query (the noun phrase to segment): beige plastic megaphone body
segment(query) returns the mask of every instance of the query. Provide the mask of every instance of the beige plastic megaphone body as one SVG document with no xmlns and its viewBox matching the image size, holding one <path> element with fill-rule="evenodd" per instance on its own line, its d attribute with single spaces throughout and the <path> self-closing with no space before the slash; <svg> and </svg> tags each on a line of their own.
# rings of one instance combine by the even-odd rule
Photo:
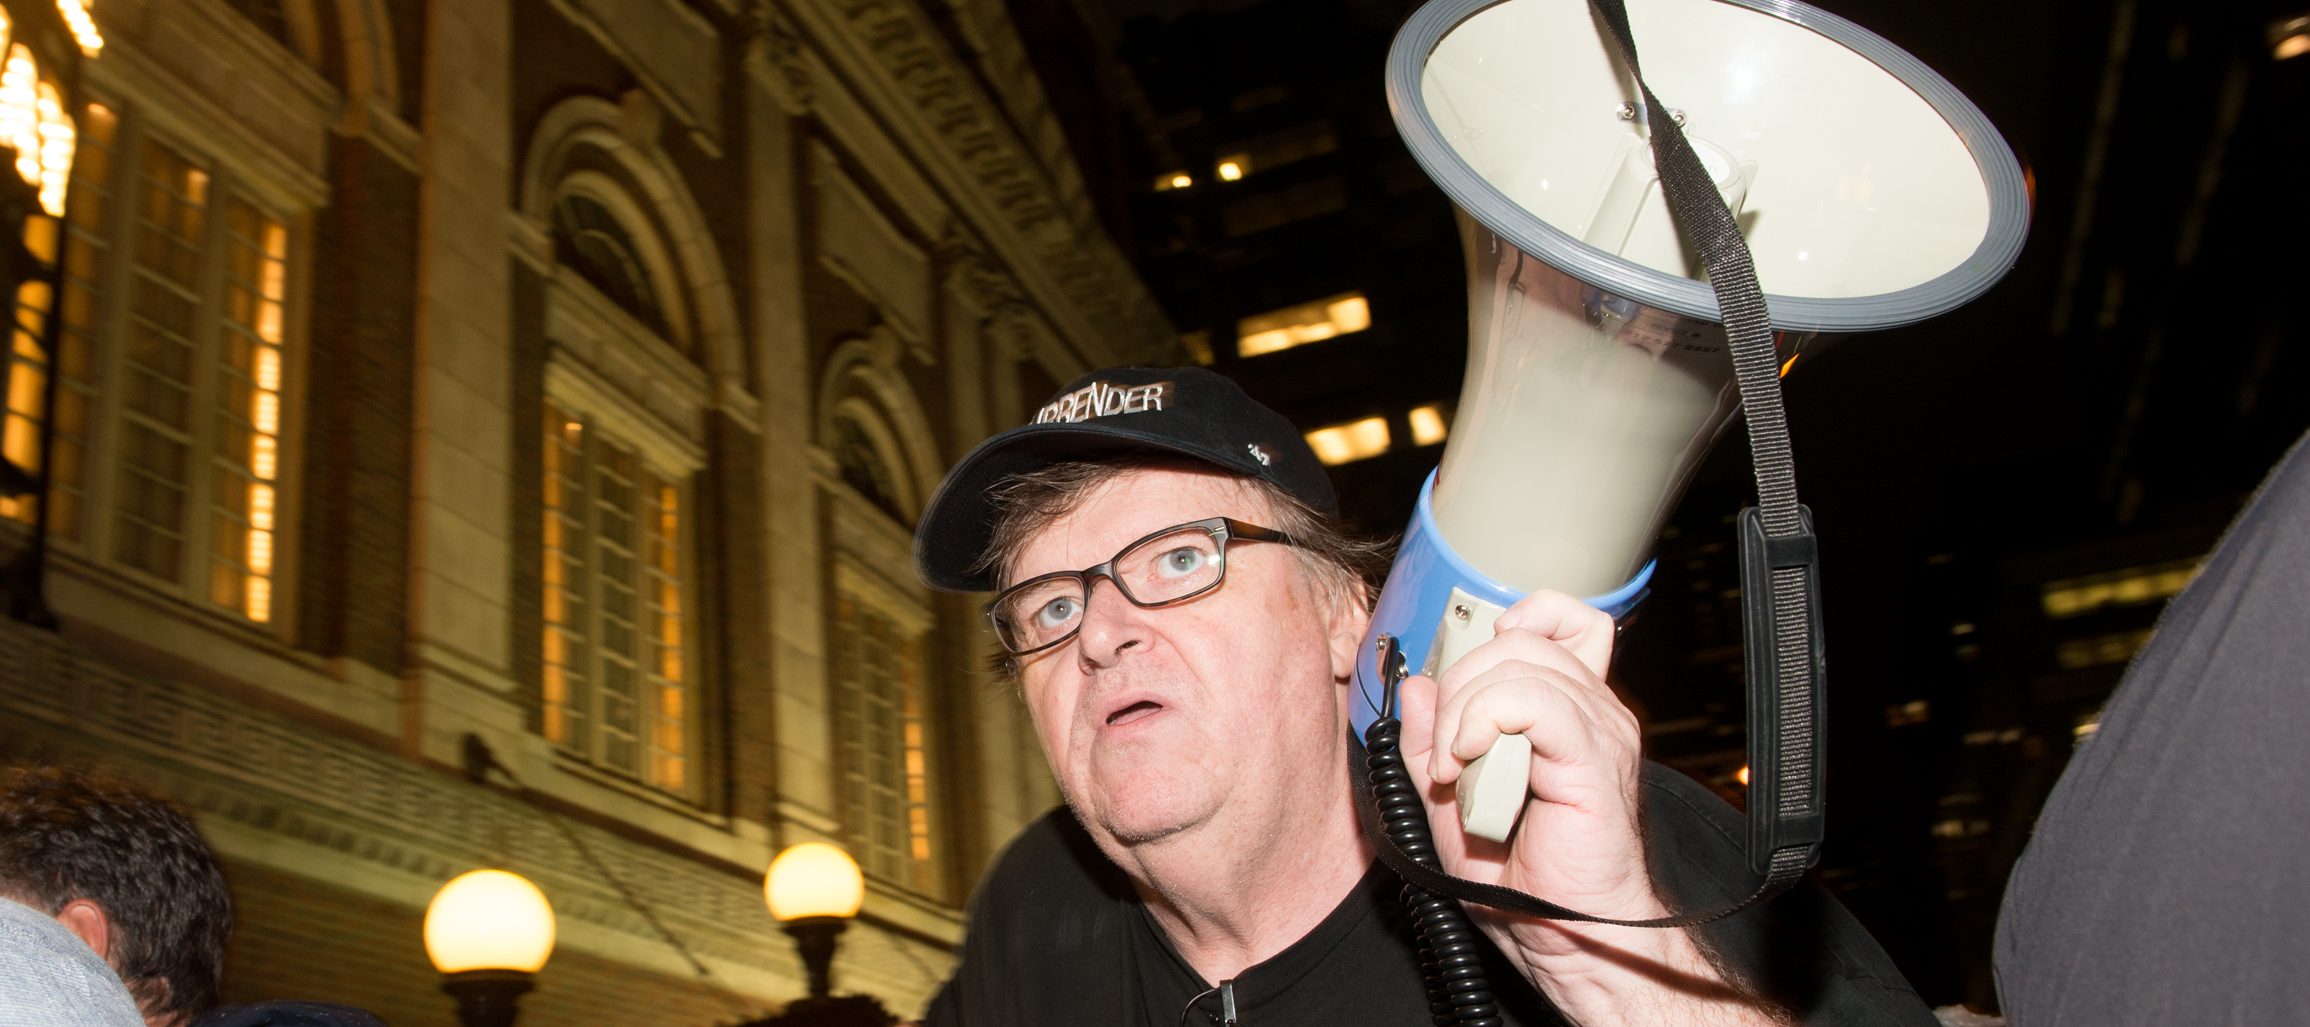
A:
<svg viewBox="0 0 2310 1027">
<path fill-rule="evenodd" d="M 1416 158 L 1459 207 L 1469 281 L 1470 353 L 1453 432 L 1375 613 L 1373 636 L 1390 638 L 1414 672 L 1437 673 L 1490 635 L 1491 619 L 1523 593 L 1546 587 L 1585 596 L 1617 616 L 1643 592 L 1652 542 L 1692 474 L 1739 404 L 1715 302 L 1692 251 L 1678 237 L 1654 171 L 1640 92 L 1588 7 L 1577 0 L 1435 0 L 1406 23 L 1390 56 L 1388 89 L 1398 126 Z M 1627 0 L 1627 11 L 1649 84 L 1678 119 L 1753 252 L 1783 360 L 1822 336 L 1911 324 L 1972 299 L 2010 268 L 2026 227 L 2026 197 L 2017 163 L 1980 113 L 1947 83 L 1886 41 L 1804 4 L 1706 0 Z M 1470 770 L 1461 787 L 1463 827 L 1504 841 L 1524 800 L 1529 748 L 1518 736 Z M 1359 735 L 1385 704 L 1382 669 L 1367 659 L 1356 725 Z"/>
</svg>

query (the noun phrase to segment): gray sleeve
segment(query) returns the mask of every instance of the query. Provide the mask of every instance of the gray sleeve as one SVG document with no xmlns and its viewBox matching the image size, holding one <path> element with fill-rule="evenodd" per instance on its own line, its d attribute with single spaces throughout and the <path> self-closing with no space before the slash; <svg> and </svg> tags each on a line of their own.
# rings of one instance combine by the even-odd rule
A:
<svg viewBox="0 0 2310 1027">
<path fill-rule="evenodd" d="M 2303 873 L 2310 837 L 2310 573 L 2310 439 L 2282 460 L 2193 582 L 2170 606 L 2056 786 L 2008 885 L 1998 925 L 1994 957 L 2003 1008 L 2014 1027 L 2191 1023 L 2264 1024 L 2299 1022 L 2310 1007 L 2310 874 Z"/>
</svg>

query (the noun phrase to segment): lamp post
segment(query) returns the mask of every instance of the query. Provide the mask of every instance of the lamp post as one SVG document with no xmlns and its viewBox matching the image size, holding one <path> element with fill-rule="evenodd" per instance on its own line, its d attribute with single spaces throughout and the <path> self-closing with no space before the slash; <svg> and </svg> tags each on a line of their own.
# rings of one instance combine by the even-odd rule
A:
<svg viewBox="0 0 2310 1027">
<path fill-rule="evenodd" d="M 876 999 L 866 995 L 831 996 L 831 965 L 839 936 L 863 905 L 864 881 L 856 861 L 840 847 L 820 842 L 806 842 L 786 848 L 772 862 L 765 877 L 765 897 L 771 913 L 795 939 L 808 975 L 808 996 L 789 1003 L 777 1014 L 739 1027 L 886 1027 L 898 1021 Z"/>
<path fill-rule="evenodd" d="M 863 903 L 863 877 L 854 859 L 840 847 L 820 842 L 807 842 L 788 847 L 772 861 L 765 878 L 765 896 L 771 913 L 795 939 L 808 974 L 810 999 L 827 999 L 831 990 L 830 971 L 837 940 Z"/>
<path fill-rule="evenodd" d="M 802 952 L 802 964 L 811 974 L 811 998 L 824 1000 L 834 988 L 834 941 L 866 901 L 866 878 L 859 874 L 859 864 L 840 848 L 823 842 L 803 842 L 782 851 L 762 877 L 762 897 L 769 902 L 769 911 L 795 940 L 795 949 Z"/>
<path fill-rule="evenodd" d="M 467 872 L 444 885 L 429 904 L 423 930 L 428 956 L 445 978 L 443 991 L 457 998 L 459 1020 L 463 1027 L 512 1027 L 518 996 L 532 989 L 534 975 L 548 960 L 555 940 L 555 921 L 550 905 L 536 886 L 521 876 L 501 870 L 486 869 Z"/>
</svg>

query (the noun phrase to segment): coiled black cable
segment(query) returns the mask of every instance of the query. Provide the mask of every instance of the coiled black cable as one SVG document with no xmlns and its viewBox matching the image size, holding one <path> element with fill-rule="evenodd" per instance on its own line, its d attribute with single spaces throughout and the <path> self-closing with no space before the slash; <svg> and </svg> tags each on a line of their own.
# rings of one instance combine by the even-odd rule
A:
<svg viewBox="0 0 2310 1027">
<path fill-rule="evenodd" d="M 1457 1024 L 1473 1027 L 1500 1027 L 1503 1023 L 1483 969 L 1479 938 L 1456 901 L 1407 883 L 1400 895 L 1418 930 L 1420 956 L 1427 982 L 1432 1023 L 1440 1027 Z M 1440 868 L 1421 796 L 1405 771 L 1400 750 L 1401 723 L 1392 716 L 1381 716 L 1366 730 L 1366 770 L 1383 830 L 1407 856 L 1427 866 Z"/>
</svg>

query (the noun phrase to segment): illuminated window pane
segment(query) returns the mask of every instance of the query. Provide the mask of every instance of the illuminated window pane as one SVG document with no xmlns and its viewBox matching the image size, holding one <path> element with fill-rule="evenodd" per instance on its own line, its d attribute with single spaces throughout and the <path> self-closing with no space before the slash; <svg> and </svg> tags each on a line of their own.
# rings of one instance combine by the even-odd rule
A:
<svg viewBox="0 0 2310 1027">
<path fill-rule="evenodd" d="M 2061 641 L 2056 648 L 2056 662 L 2063 670 L 2079 670 L 2093 667 L 2123 664 L 2131 660 L 2152 635 L 2150 628 L 2133 631 L 2105 634 Z"/>
<path fill-rule="evenodd" d="M 2107 608 L 2161 601 L 2181 592 L 2195 576 L 2197 560 L 2183 560 L 2081 578 L 2050 582 L 2041 590 L 2041 606 L 2047 616 L 2058 619 L 2079 616 Z"/>
<path fill-rule="evenodd" d="M 1368 458 L 1386 452 L 1390 445 L 1390 432 L 1385 418 L 1371 417 L 1346 424 L 1333 426 L 1306 433 L 1305 438 L 1320 460 L 1327 465 L 1336 465 Z"/>
<path fill-rule="evenodd" d="M 1370 327 L 1371 317 L 1368 302 L 1360 292 L 1349 292 L 1241 319 L 1237 325 L 1237 353 L 1239 357 L 1253 357 L 1364 330 Z"/>
<path fill-rule="evenodd" d="M 7 48 L 5 63 L 0 65 L 0 141 L 15 152 L 14 171 L 25 182 L 37 187 L 41 181 L 38 90 L 40 70 L 31 49 L 22 43 L 12 43 Z"/>
<path fill-rule="evenodd" d="M 1215 355 L 1212 349 L 1209 331 L 1199 330 L 1182 334 L 1181 339 L 1182 345 L 1192 360 L 1199 366 L 1211 366 L 1215 360 Z"/>
<path fill-rule="evenodd" d="M 94 20 L 90 15 L 85 0 L 58 0 L 58 8 L 84 57 L 95 58 L 103 47 L 103 39 Z"/>
<path fill-rule="evenodd" d="M 99 305 L 98 274 L 113 243 L 113 154 L 118 122 L 110 108 L 92 104 L 83 111 L 79 144 L 71 172 L 72 203 L 62 273 L 61 323 L 57 333 L 55 417 L 51 442 L 53 466 L 49 477 L 50 536 L 70 544 L 85 537 L 86 456 L 91 439 L 91 410 L 96 406 L 101 364 L 96 358 L 96 312 Z M 31 520 L 33 503 L 0 504 L 0 514 Z M 18 359 L 38 353 L 28 338 L 14 348 Z M 24 412 L 36 423 L 43 412 Z"/>
<path fill-rule="evenodd" d="M 65 195 L 76 144 L 75 128 L 65 110 L 61 95 L 53 83 L 41 82 L 38 86 L 37 119 L 39 182 L 39 194 L 42 207 L 50 218 L 61 218 L 65 212 Z"/>
<path fill-rule="evenodd" d="M 49 375 L 58 374 L 58 408 L 75 415 L 86 412 L 86 348 L 71 319 L 85 320 L 87 299 L 75 291 L 78 275 L 88 267 L 88 258 L 76 249 L 74 262 L 65 269 L 67 323 L 56 342 L 63 358 L 54 362 L 42 347 L 57 300 L 50 283 L 38 276 L 20 283 L 12 302 L 16 317 L 6 357 L 0 359 L 0 373 L 5 373 L 5 426 L 0 428 L 0 445 L 9 463 L 28 475 L 42 473 L 39 437 L 47 412 Z M 28 50 L 0 68 L 0 139 L 20 144 L 37 139 L 33 162 L 17 167 L 32 172 L 28 180 L 38 184 L 45 213 L 24 218 L 21 239 L 27 251 L 44 264 L 52 264 L 58 255 L 63 192 L 74 142 L 72 130 L 53 84 L 25 77 L 33 73 Z M 49 529 L 54 537 L 69 540 L 79 538 L 80 474 L 86 441 L 85 417 L 76 417 L 74 425 L 57 427 L 49 494 L 56 498 Z M 37 497 L 0 497 L 0 516 L 30 523 L 37 518 Z M 15 54 L 23 48 L 8 46 L 6 24 L 0 21 L 0 53 Z M 97 144 L 110 147 L 110 122 L 99 120 Z M 90 161 L 98 172 L 107 167 L 108 149 L 99 149 Z M 103 209 L 99 193 L 95 215 Z"/>
<path fill-rule="evenodd" d="M 1446 423 L 1440 406 L 1432 404 L 1415 408 L 1409 412 L 1408 419 L 1415 445 L 1424 446 L 1436 444 L 1445 440 L 1447 433 Z"/>
</svg>

